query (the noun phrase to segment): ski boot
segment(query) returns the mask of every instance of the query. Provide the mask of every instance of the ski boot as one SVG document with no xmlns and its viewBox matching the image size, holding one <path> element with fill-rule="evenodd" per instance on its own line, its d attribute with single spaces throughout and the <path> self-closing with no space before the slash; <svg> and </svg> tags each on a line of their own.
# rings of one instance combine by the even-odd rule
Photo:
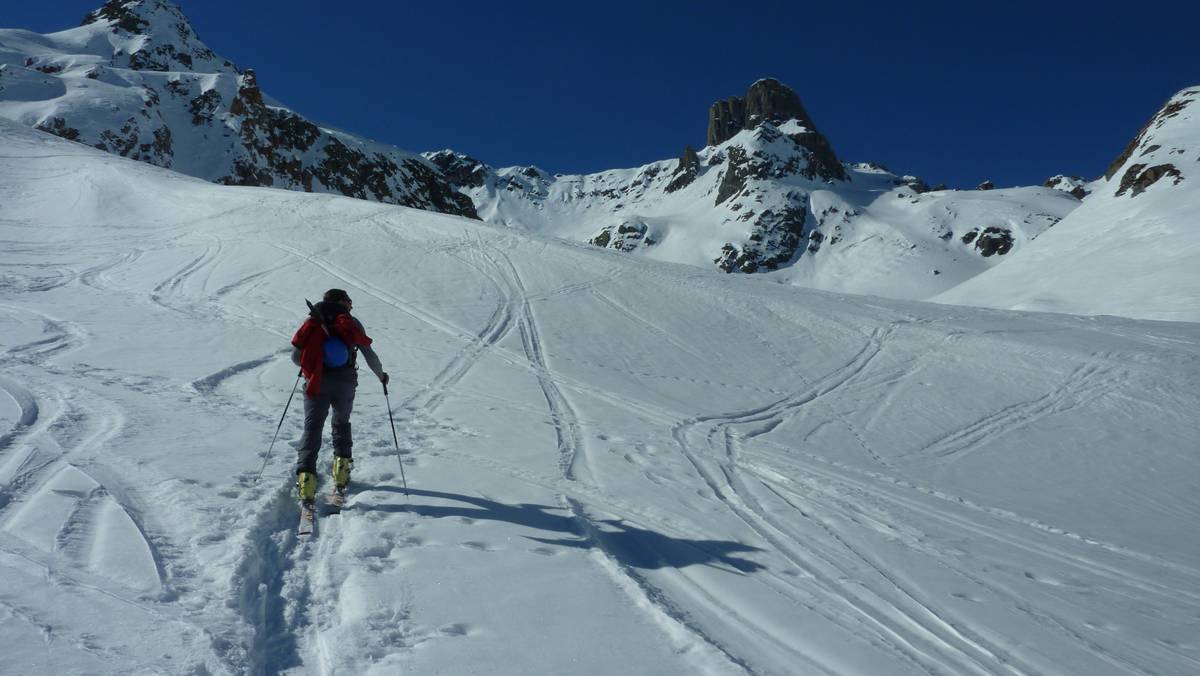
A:
<svg viewBox="0 0 1200 676">
<path fill-rule="evenodd" d="M 298 497 L 300 501 L 306 504 L 312 504 L 315 500 L 317 489 L 317 476 L 314 472 L 302 471 L 297 474 L 296 484 L 298 491 Z"/>
<path fill-rule="evenodd" d="M 344 491 L 349 482 L 353 463 L 351 458 L 338 456 L 334 456 L 331 471 L 335 487 L 338 491 Z"/>
<path fill-rule="evenodd" d="M 353 463 L 351 458 L 338 456 L 334 456 L 332 463 L 331 472 L 333 477 L 334 487 L 329 501 L 332 508 L 339 509 L 345 504 L 346 488 L 348 484 Z"/>
</svg>

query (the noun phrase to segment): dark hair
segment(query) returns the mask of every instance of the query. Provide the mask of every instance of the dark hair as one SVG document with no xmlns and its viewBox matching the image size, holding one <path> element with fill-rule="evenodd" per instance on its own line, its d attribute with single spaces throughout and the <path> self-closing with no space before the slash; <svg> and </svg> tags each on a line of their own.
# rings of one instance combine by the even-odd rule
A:
<svg viewBox="0 0 1200 676">
<path fill-rule="evenodd" d="M 344 304 L 342 305 L 349 304 L 351 300 L 348 294 L 345 290 L 333 288 L 326 291 L 323 297 L 323 301 Z"/>
</svg>

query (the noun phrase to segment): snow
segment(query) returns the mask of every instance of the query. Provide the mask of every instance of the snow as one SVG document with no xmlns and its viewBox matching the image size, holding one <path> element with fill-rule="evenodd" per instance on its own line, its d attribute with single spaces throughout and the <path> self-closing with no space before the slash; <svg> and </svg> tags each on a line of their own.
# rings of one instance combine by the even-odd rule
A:
<svg viewBox="0 0 1200 676">
<path fill-rule="evenodd" d="M 177 6 L 165 0 L 131 0 L 118 9 L 134 12 L 126 20 L 146 22 L 136 32 L 114 27 L 112 20 L 103 19 L 61 32 L 41 35 L 18 29 L 0 29 L 0 118 L 56 133 L 78 142 L 218 183 L 252 182 L 299 190 L 334 193 L 435 208 L 439 190 L 449 191 L 434 177 L 432 188 L 420 175 L 433 172 L 419 155 L 332 129 L 319 129 L 269 96 L 262 96 L 266 108 L 248 107 L 246 96 L 258 99 L 257 78 L 216 54 L 200 41 Z M 342 167 L 345 148 L 361 154 Z M 367 186 L 354 171 L 373 173 L 375 179 Z M 443 207 L 458 213 L 457 206 Z"/>
<path fill-rule="evenodd" d="M 334 196 L 217 186 L 0 121 L 0 531 L 0 638 L 3 673 L 597 673 L 665 674 L 800 673 L 1191 673 L 1200 669 L 1200 542 L 1194 536 L 1200 512 L 1200 324 L 1014 312 L 835 294 L 631 256 L 475 221 Z M 301 417 L 294 401 L 271 457 L 263 457 L 296 378 L 286 345 L 309 299 L 330 287 L 347 288 L 393 380 L 389 399 L 364 371 L 354 414 L 356 466 L 348 506 L 341 515 L 320 517 L 313 539 L 297 541 L 289 464 Z"/>
<path fill-rule="evenodd" d="M 1194 168 L 1200 156 L 1200 87 L 1191 87 L 1174 96 L 1149 125 L 1130 157 L 1108 178 L 1088 185 L 1093 191 L 1075 211 L 1037 241 L 1014 253 L 1006 263 L 938 296 L 934 300 L 1012 309 L 1114 315 L 1158 320 L 1200 322 L 1200 266 L 1200 232 L 1194 227 L 1196 214 L 1200 213 L 1200 177 Z M 1140 193 L 1130 188 L 1119 195 L 1122 179 L 1137 167 L 1172 166 L 1180 175 L 1162 177 Z"/>
<path fill-rule="evenodd" d="M 672 159 L 639 167 L 580 175 L 551 176 L 537 169 L 537 178 L 527 176 L 528 167 L 488 168 L 483 185 L 464 188 L 484 221 L 530 232 L 584 242 L 625 222 L 640 222 L 652 226 L 655 244 L 634 248 L 633 256 L 712 269 L 727 242 L 741 247 L 750 241 L 754 215 L 797 208 L 806 216 L 799 251 L 788 264 L 765 274 L 775 282 L 837 292 L 867 294 L 903 299 L 929 299 L 1005 261 L 1006 253 L 984 257 L 973 243 L 963 242 L 965 234 L 1000 227 L 1012 236 L 1012 250 L 1017 252 L 1079 206 L 1079 200 L 1061 191 L 1040 186 L 987 191 L 938 191 L 920 194 L 886 169 L 867 164 L 845 165 L 851 180 L 827 182 L 803 177 L 792 165 L 807 166 L 809 157 L 787 135 L 803 129 L 792 119 L 777 128 L 769 123 L 739 133 L 725 143 L 698 151 L 700 166 L 696 179 L 682 190 L 667 191 L 679 162 Z M 727 155 L 735 148 L 773 169 L 770 178 L 747 180 L 747 189 L 719 204 L 714 201 L 728 165 Z M 811 245 L 814 231 L 823 239 Z"/>
</svg>

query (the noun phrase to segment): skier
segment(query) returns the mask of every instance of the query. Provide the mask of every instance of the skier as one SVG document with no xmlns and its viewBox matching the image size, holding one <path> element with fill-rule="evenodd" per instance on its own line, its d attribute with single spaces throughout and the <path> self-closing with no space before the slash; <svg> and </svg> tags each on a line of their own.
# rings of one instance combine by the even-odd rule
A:
<svg viewBox="0 0 1200 676">
<path fill-rule="evenodd" d="M 341 496 L 349 480 L 352 463 L 352 443 L 350 417 L 358 381 L 356 363 L 357 353 L 361 352 L 370 368 L 386 388 L 389 378 L 374 350 L 361 322 L 350 314 L 353 304 L 346 290 L 330 289 L 323 296 L 323 300 L 311 308 L 310 316 L 297 331 L 291 342 L 293 348 L 292 359 L 300 368 L 306 382 L 304 393 L 304 431 L 299 445 L 296 469 L 299 500 L 310 505 L 315 499 L 317 488 L 316 462 L 322 439 L 323 427 L 331 405 L 333 410 L 331 429 L 334 452 L 332 472 L 336 495 Z"/>
</svg>

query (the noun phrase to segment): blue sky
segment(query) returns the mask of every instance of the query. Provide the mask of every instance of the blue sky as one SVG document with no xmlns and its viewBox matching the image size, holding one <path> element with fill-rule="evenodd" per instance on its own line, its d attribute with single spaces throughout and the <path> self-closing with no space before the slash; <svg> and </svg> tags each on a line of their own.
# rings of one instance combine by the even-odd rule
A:
<svg viewBox="0 0 1200 676">
<path fill-rule="evenodd" d="M 201 39 L 220 54 L 257 72 L 262 89 L 311 118 L 414 151 L 452 147 L 496 166 L 535 164 L 552 172 L 573 173 L 634 166 L 679 155 L 685 144 L 704 145 L 708 108 L 715 99 L 741 94 L 759 77 L 774 76 L 794 88 L 843 161 L 879 161 L 896 171 L 963 188 L 989 178 L 1001 186 L 1037 183 L 1056 173 L 1098 176 L 1170 94 L 1200 82 L 1200 3 L 890 2 L 621 2 L 433 2 L 180 0 Z M 74 26 L 102 1 L 56 0 L 52 3 L 8 2 L 0 13 L 0 26 L 48 32 Z"/>
</svg>

